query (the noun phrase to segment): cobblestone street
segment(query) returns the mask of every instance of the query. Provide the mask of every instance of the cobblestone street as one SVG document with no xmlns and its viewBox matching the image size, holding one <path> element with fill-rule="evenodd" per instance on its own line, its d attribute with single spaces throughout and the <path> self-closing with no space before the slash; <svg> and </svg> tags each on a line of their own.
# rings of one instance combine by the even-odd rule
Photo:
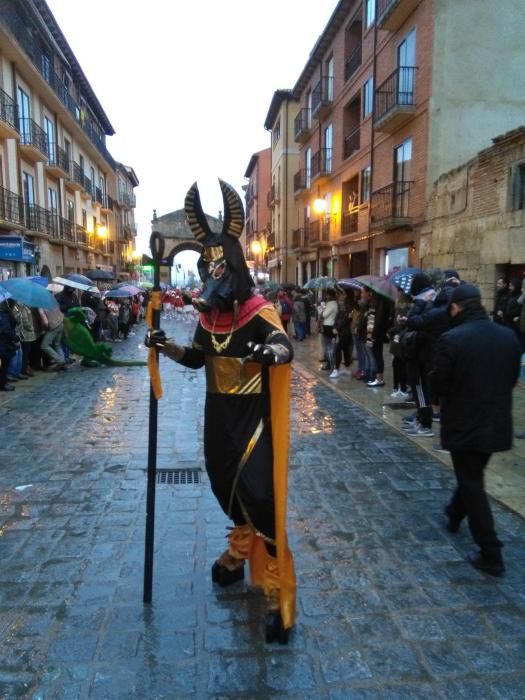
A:
<svg viewBox="0 0 525 700">
<path fill-rule="evenodd" d="M 146 368 L 83 369 L 77 364 L 66 372 L 39 375 L 0 400 L 0 699 L 46 700 L 154 698 L 353 699 L 465 698 L 510 700 L 525 697 L 525 522 L 520 516 L 493 501 L 497 530 L 505 545 L 506 576 L 495 579 L 477 572 L 464 559 L 473 546 L 466 524 L 453 536 L 443 528 L 442 508 L 454 484 L 450 468 L 339 391 L 331 389 L 300 361 L 294 367 L 290 474 L 289 535 L 296 562 L 298 585 L 298 622 L 287 647 L 263 644 L 263 596 L 242 582 L 224 590 L 211 584 L 210 565 L 224 548 L 227 521 L 214 500 L 204 472 L 200 484 L 157 485 L 154 586 L 152 606 L 142 604 L 149 385 Z M 205 375 L 161 359 L 164 397 L 159 404 L 158 468 L 201 468 Z M 114 348 L 115 357 L 142 357 L 143 325 L 134 337 Z M 163 326 L 180 341 L 190 341 L 193 325 L 168 320 Z"/>
</svg>

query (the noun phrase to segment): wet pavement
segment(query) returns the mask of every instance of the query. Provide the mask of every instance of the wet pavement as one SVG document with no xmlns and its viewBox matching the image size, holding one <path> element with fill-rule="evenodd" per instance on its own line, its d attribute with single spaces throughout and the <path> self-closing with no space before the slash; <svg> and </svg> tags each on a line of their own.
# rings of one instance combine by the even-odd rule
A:
<svg viewBox="0 0 525 700">
<path fill-rule="evenodd" d="M 290 476 L 289 532 L 298 574 L 298 621 L 288 647 L 263 644 L 263 596 L 242 582 L 224 590 L 212 586 L 209 566 L 224 547 L 227 521 L 213 499 L 204 473 L 200 484 L 158 485 L 153 603 L 144 607 L 142 599 L 149 382 L 144 368 L 69 369 L 66 373 L 40 375 L 0 398 L 0 699 L 139 698 L 372 699 L 441 698 L 523 698 L 525 694 L 525 521 L 500 503 L 493 503 L 499 536 L 505 542 L 506 576 L 497 580 L 473 570 L 464 557 L 473 548 L 466 526 L 455 537 L 443 529 L 441 509 L 454 483 L 447 465 L 320 378 L 307 366 L 306 350 L 294 370 Z M 165 395 L 159 405 L 158 467 L 183 470 L 201 469 L 204 374 L 161 360 Z M 142 357 L 140 333 L 114 348 L 115 356 Z M 179 339 L 191 338 L 192 325 L 170 320 L 163 325 Z"/>
</svg>

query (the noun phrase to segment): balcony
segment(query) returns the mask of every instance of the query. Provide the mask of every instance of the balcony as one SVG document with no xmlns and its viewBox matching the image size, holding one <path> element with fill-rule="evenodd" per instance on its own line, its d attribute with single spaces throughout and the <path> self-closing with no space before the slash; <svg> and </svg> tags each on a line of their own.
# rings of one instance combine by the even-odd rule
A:
<svg viewBox="0 0 525 700">
<path fill-rule="evenodd" d="M 370 202 L 371 210 L 371 227 L 374 229 L 393 230 L 392 229 L 405 227 L 411 225 L 411 218 L 409 215 L 409 196 L 413 183 L 409 181 L 396 181 L 372 193 Z"/>
<path fill-rule="evenodd" d="M 111 212 L 112 210 L 113 212 L 113 200 L 110 196 L 105 193 L 102 193 L 101 202 L 101 212 L 106 214 Z"/>
<path fill-rule="evenodd" d="M 329 215 L 307 223 L 306 230 L 306 239 L 308 245 L 316 245 L 322 243 L 328 243 L 330 240 L 330 233 L 333 226 L 333 217 Z"/>
<path fill-rule="evenodd" d="M 128 209 L 134 208 L 136 205 L 136 198 L 135 194 L 131 193 L 122 190 L 117 193 L 116 202 L 121 206 Z"/>
<path fill-rule="evenodd" d="M 86 229 L 82 226 L 78 224 L 75 224 L 75 238 L 78 245 L 87 246 L 88 244 L 88 235 Z"/>
<path fill-rule="evenodd" d="M 47 151 L 48 161 L 46 165 L 46 171 L 50 174 L 64 178 L 69 177 L 70 164 L 67 154 L 57 143 L 51 142 L 47 142 Z"/>
<path fill-rule="evenodd" d="M 312 125 L 311 110 L 308 108 L 302 108 L 297 115 L 294 122 L 294 137 L 296 142 L 305 142 L 309 137 L 312 130 Z"/>
<path fill-rule="evenodd" d="M 333 102 L 334 91 L 333 80 L 333 76 L 323 76 L 317 83 L 312 92 L 312 117 L 319 119 L 324 118 L 331 110 Z"/>
<path fill-rule="evenodd" d="M 18 125 L 17 106 L 13 99 L 0 88 L 0 137 L 7 138 L 17 138 L 19 135 Z"/>
<path fill-rule="evenodd" d="M 387 30 L 393 32 L 397 31 L 407 19 L 417 6 L 420 0 L 377 0 L 377 17 L 376 22 L 378 29 Z"/>
<path fill-rule="evenodd" d="M 311 162 L 311 174 L 312 182 L 316 181 L 318 184 L 323 181 L 329 178 L 332 172 L 332 148 L 323 148 L 313 154 Z"/>
<path fill-rule="evenodd" d="M 307 187 L 307 182 L 309 183 L 309 175 L 306 170 L 302 169 L 294 174 L 294 195 L 297 195 L 309 189 L 309 185 Z"/>
<path fill-rule="evenodd" d="M 93 184 L 90 178 L 89 178 L 84 174 L 82 174 L 83 187 L 81 193 L 81 197 L 85 200 L 90 200 L 93 195 Z"/>
<path fill-rule="evenodd" d="M 375 93 L 375 117 L 374 126 L 377 131 L 389 133 L 393 133 L 412 117 L 415 112 L 415 82 L 417 67 L 398 67 L 377 89 Z"/>
<path fill-rule="evenodd" d="M 11 229 L 23 226 L 23 201 L 21 197 L 6 189 L 0 187 L 0 228 L 6 228 Z"/>
<path fill-rule="evenodd" d="M 68 188 L 79 191 L 83 189 L 84 185 L 84 175 L 80 166 L 80 165 L 70 159 L 69 179 L 65 183 Z"/>
<path fill-rule="evenodd" d="M 59 221 L 60 227 L 62 234 L 63 239 L 72 243 L 76 243 L 76 224 L 70 220 L 60 217 L 59 216 Z"/>
<path fill-rule="evenodd" d="M 343 158 L 346 159 L 351 157 L 355 153 L 360 150 L 360 126 L 351 131 L 349 135 L 345 137 L 344 141 Z"/>
<path fill-rule="evenodd" d="M 47 152 L 47 139 L 44 131 L 32 118 L 24 118 L 19 119 L 20 141 L 20 151 L 23 157 L 34 162 L 41 162 L 46 161 L 48 157 Z"/>
<path fill-rule="evenodd" d="M 115 170 L 115 162 L 105 144 L 105 134 L 99 125 L 95 122 L 90 114 L 85 112 L 69 92 L 69 87 L 53 70 L 54 57 L 43 52 L 36 35 L 18 13 L 7 11 L 3 24 L 13 36 L 41 75 L 43 80 L 47 83 L 76 122 L 84 131 L 97 149 L 110 165 Z"/>
<path fill-rule="evenodd" d="M 280 203 L 280 197 L 279 188 L 274 185 L 272 185 L 268 193 L 267 198 L 267 206 L 270 208 L 274 208 L 276 204 Z"/>
<path fill-rule="evenodd" d="M 362 61 L 362 45 L 358 44 L 353 50 L 350 54 L 345 61 L 345 82 L 349 81 L 351 78 L 361 65 Z"/>
<path fill-rule="evenodd" d="M 342 216 L 342 222 L 341 229 L 342 236 L 353 234 L 358 232 L 358 211 L 353 211 L 351 212 L 344 212 Z"/>
<path fill-rule="evenodd" d="M 307 247 L 306 238 L 306 229 L 303 227 L 292 231 L 292 250 L 299 250 Z"/>
<path fill-rule="evenodd" d="M 47 234 L 49 233 L 48 228 L 48 211 L 42 207 L 35 204 L 25 204 L 24 211 L 26 229 L 31 232 Z"/>
</svg>

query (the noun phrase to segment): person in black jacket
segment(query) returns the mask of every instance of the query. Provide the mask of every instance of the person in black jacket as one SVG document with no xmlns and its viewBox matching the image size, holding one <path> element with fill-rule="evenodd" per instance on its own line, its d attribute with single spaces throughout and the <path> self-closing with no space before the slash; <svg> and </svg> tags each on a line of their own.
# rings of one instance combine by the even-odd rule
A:
<svg viewBox="0 0 525 700">
<path fill-rule="evenodd" d="M 0 304 L 0 391 L 11 391 L 16 388 L 7 382 L 7 374 L 10 359 L 15 355 L 19 344 L 19 339 L 16 333 L 16 320 L 7 301 L 2 301 Z"/>
<path fill-rule="evenodd" d="M 512 390 L 517 381 L 520 367 L 520 347 L 515 335 L 507 329 L 491 322 L 481 303 L 480 290 L 472 284 L 462 284 L 452 291 L 449 312 L 452 319 L 452 328 L 441 336 L 429 378 L 432 389 L 441 398 L 441 439 L 444 448 L 450 450 L 458 485 L 445 511 L 448 517 L 447 528 L 455 533 L 466 516 L 472 536 L 480 551 L 468 558 L 473 566 L 492 575 L 501 575 L 505 569 L 501 553 L 502 543 L 497 537 L 490 505 L 484 489 L 484 471 L 493 452 L 509 450 L 512 445 Z"/>
<path fill-rule="evenodd" d="M 505 278 L 501 277 L 496 280 L 496 288 L 493 315 L 493 320 L 497 323 L 504 324 L 504 314 L 506 307 L 508 295 L 508 282 Z"/>
</svg>

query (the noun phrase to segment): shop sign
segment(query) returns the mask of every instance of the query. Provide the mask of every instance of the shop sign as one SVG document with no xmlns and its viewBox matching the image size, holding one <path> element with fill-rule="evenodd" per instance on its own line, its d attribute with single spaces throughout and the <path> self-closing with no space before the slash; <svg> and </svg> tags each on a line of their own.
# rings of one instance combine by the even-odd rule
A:
<svg viewBox="0 0 525 700">
<path fill-rule="evenodd" d="M 33 263 L 35 260 L 34 256 L 35 244 L 25 240 L 22 236 L 0 236 L 0 260 L 6 260 L 18 262 L 24 262 Z"/>
</svg>

